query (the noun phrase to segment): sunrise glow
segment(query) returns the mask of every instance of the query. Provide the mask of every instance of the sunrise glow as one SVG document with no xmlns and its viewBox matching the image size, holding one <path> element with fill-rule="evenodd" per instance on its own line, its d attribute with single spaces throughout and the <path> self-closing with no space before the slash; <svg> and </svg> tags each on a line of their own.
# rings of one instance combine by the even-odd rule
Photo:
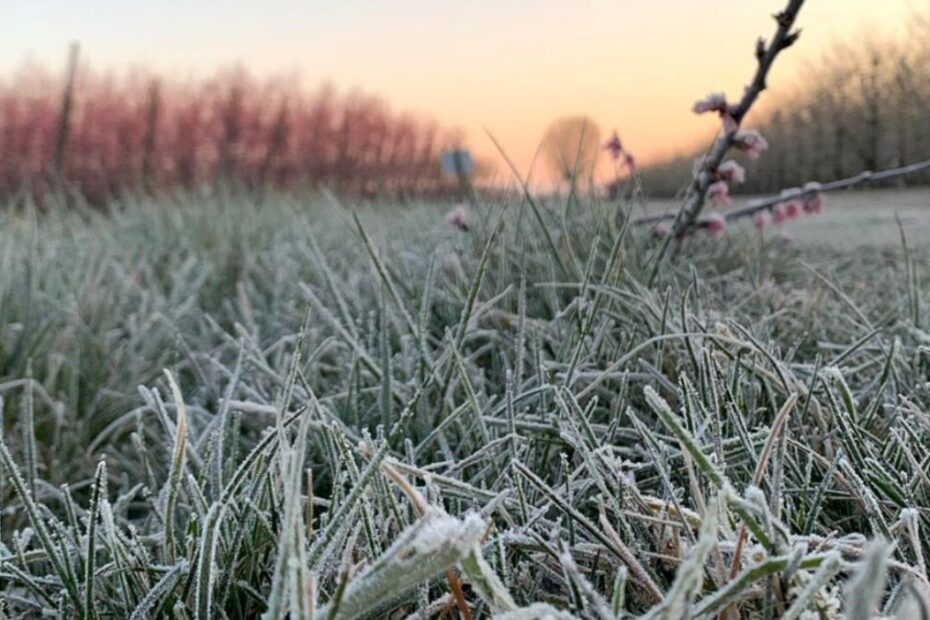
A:
<svg viewBox="0 0 930 620">
<path fill-rule="evenodd" d="M 68 42 L 81 41 L 84 60 L 94 67 L 118 70 L 139 66 L 180 76 L 205 74 L 238 63 L 258 75 L 292 75 L 309 89 L 327 80 L 344 92 L 355 88 L 384 97 L 395 109 L 412 111 L 465 131 L 469 144 L 481 157 L 497 157 L 484 129 L 493 133 L 521 168 L 528 167 L 547 124 L 560 115 L 584 113 L 595 119 L 604 134 L 615 128 L 644 164 L 692 147 L 714 130 L 713 122 L 689 113 L 693 101 L 714 89 L 739 94 L 753 67 L 752 47 L 757 36 L 771 34 L 771 15 L 780 3 L 769 0 L 668 1 L 631 0 L 435 2 L 422 0 L 333 2 L 273 0 L 259 3 L 240 0 L 225 3 L 222 11 L 206 0 L 150 3 L 139 0 L 102 2 L 92 10 L 79 0 L 59 0 L 17 3 L 0 28 L 0 74 L 7 74 L 29 59 L 53 68 L 63 65 Z M 910 12 L 926 6 L 913 0 L 814 0 L 800 18 L 801 41 L 773 71 L 773 92 L 792 87 L 804 65 L 815 64 L 834 42 L 903 32 Z"/>
</svg>

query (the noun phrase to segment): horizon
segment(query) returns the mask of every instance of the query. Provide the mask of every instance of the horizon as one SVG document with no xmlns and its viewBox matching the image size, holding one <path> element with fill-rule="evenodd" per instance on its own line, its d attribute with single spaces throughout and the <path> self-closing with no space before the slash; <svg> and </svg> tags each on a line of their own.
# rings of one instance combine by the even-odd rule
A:
<svg viewBox="0 0 930 620">
<path fill-rule="evenodd" d="M 235 0 L 224 14 L 214 14 L 206 3 L 167 2 L 155 7 L 137 1 L 104 3 L 105 18 L 82 11 L 77 0 L 58 0 L 39 6 L 17 6 L 13 11 L 11 34 L 0 38 L 0 75 L 5 78 L 27 63 L 39 63 L 55 73 L 63 69 L 71 40 L 80 43 L 82 65 L 104 72 L 143 68 L 162 75 L 204 77 L 230 66 L 241 66 L 257 78 L 289 76 L 307 91 L 329 82 L 340 92 L 360 91 L 383 98 L 391 108 L 434 120 L 447 129 L 460 129 L 475 155 L 496 162 L 498 176 L 510 176 L 484 130 L 493 134 L 524 174 L 549 123 L 562 115 L 590 115 L 605 138 L 614 128 L 642 164 L 656 163 L 696 149 L 714 133 L 717 124 L 690 113 L 691 104 L 709 92 L 722 90 L 734 98 L 754 70 L 753 44 L 758 36 L 769 37 L 773 27 L 770 16 L 780 4 L 769 0 L 721 0 L 711 12 L 698 3 L 682 0 L 651 6 L 644 0 L 622 3 L 591 0 L 565 5 L 549 0 L 526 12 L 516 0 L 474 7 L 412 1 L 393 3 L 388 20 L 377 12 L 388 7 L 384 0 L 304 7 L 285 0 L 260 4 Z M 924 0 L 890 0 L 879 7 L 868 0 L 812 2 L 799 21 L 802 37 L 772 72 L 771 89 L 760 103 L 794 88 L 805 67 L 816 65 L 827 51 L 858 36 L 899 37 L 905 32 L 909 13 L 930 7 Z"/>
</svg>

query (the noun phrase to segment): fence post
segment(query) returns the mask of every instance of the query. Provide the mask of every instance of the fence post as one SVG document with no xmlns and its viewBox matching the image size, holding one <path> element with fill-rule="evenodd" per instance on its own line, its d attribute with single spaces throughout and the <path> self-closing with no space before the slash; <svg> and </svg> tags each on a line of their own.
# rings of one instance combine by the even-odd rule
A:
<svg viewBox="0 0 930 620">
<path fill-rule="evenodd" d="M 63 93 L 52 163 L 52 172 L 60 182 L 64 177 L 64 169 L 65 159 L 70 130 L 70 119 L 73 106 L 73 94 L 79 54 L 79 46 L 78 42 L 73 42 L 70 47 L 65 86 Z"/>
<path fill-rule="evenodd" d="M 222 135 L 218 150 L 219 157 L 214 181 L 215 185 L 228 184 L 233 182 L 237 164 L 234 151 L 241 134 L 240 118 L 242 93 L 239 84 L 234 82 L 230 88 L 228 97 L 223 111 L 222 124 Z"/>
<path fill-rule="evenodd" d="M 143 144 L 142 175 L 143 186 L 149 193 L 153 192 L 155 186 L 154 179 L 154 165 L 158 119 L 160 111 L 160 81 L 155 77 L 150 85 L 146 116 L 146 129 Z"/>
<path fill-rule="evenodd" d="M 269 177 L 273 172 L 273 167 L 277 158 L 286 144 L 288 135 L 288 103 L 286 97 L 281 103 L 276 119 L 269 133 L 266 153 L 260 168 L 257 181 L 259 202 L 263 200 L 267 190 L 267 185 L 274 182 Z"/>
</svg>

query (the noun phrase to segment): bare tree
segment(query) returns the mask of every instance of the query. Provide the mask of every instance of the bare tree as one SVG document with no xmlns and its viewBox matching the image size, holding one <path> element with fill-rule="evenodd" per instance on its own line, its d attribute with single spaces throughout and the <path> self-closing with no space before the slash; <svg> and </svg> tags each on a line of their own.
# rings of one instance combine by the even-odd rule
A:
<svg viewBox="0 0 930 620">
<path fill-rule="evenodd" d="M 561 180 L 569 184 L 573 191 L 581 181 L 583 183 L 592 179 L 600 149 L 600 131 L 595 122 L 587 116 L 580 115 L 560 118 L 550 124 L 542 140 L 542 153 L 551 172 Z"/>
</svg>

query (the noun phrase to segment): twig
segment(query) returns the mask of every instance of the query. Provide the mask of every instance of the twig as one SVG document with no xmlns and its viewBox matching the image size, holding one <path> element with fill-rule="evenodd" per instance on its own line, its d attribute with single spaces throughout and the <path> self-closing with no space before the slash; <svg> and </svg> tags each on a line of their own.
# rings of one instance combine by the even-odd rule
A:
<svg viewBox="0 0 930 620">
<path fill-rule="evenodd" d="M 930 159 L 902 166 L 886 169 L 878 172 L 864 171 L 850 177 L 825 183 L 812 182 L 807 184 L 803 187 L 784 191 L 768 197 L 752 200 L 745 206 L 731 211 L 725 214 L 725 220 L 731 221 L 744 217 L 751 216 L 760 211 L 767 210 L 777 204 L 804 197 L 813 193 L 822 193 L 850 188 L 861 184 L 877 182 L 911 174 L 930 168 Z M 665 213 L 640 217 L 633 220 L 633 225 L 643 225 L 676 219 L 677 213 Z"/>
<path fill-rule="evenodd" d="M 681 238 L 694 225 L 703 207 L 709 187 L 714 180 L 714 173 L 735 141 L 741 122 L 760 94 L 766 87 L 767 74 L 779 53 L 794 43 L 799 35 L 799 31 L 792 32 L 792 27 L 804 0 L 789 0 L 785 9 L 774 17 L 778 25 L 774 36 L 768 46 L 760 39 L 757 45 L 758 66 L 752 82 L 748 85 L 740 102 L 726 111 L 732 120 L 715 141 L 709 153 L 703 158 L 700 168 L 695 174 L 684 205 L 675 217 L 672 237 Z"/>
</svg>

